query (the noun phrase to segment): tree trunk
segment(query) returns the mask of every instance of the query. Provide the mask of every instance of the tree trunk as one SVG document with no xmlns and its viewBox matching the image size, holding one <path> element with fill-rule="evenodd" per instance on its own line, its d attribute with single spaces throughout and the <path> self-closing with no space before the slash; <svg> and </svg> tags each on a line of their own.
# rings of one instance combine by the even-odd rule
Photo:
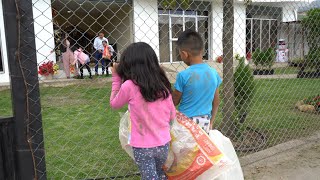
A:
<svg viewBox="0 0 320 180">
<path fill-rule="evenodd" d="M 234 107 L 234 97 L 233 66 L 233 43 L 234 21 L 234 5 L 233 0 L 223 0 L 223 57 L 223 86 L 223 110 L 222 108 L 223 114 L 223 122 L 222 130 L 228 137 L 232 138 L 235 136 L 235 132 L 236 128 L 233 117 Z"/>
</svg>

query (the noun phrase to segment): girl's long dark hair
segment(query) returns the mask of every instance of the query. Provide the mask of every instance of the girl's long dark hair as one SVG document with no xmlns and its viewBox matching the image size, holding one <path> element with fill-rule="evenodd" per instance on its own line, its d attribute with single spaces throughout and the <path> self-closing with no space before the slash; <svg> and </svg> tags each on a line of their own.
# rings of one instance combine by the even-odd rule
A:
<svg viewBox="0 0 320 180">
<path fill-rule="evenodd" d="M 159 65 L 157 56 L 151 46 L 146 43 L 142 42 L 137 42 L 139 43 L 134 43 L 128 46 L 121 55 L 120 62 L 117 68 L 117 72 L 123 80 L 132 80 L 140 89 L 141 94 L 147 102 L 151 102 L 155 101 L 160 98 L 166 99 L 170 95 L 171 91 L 171 85 L 168 79 L 165 74 L 164 70 Z"/>
</svg>

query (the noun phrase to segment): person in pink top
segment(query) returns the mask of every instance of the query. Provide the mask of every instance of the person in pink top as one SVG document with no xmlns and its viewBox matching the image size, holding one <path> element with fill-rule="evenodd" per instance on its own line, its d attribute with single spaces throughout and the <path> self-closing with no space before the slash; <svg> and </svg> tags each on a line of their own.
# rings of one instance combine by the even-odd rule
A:
<svg viewBox="0 0 320 180">
<path fill-rule="evenodd" d="M 139 168 L 143 180 L 152 180 L 167 179 L 162 168 L 168 156 L 169 144 L 171 140 L 170 133 L 170 123 L 175 118 L 176 112 L 172 99 L 171 92 L 171 85 L 164 72 L 159 65 L 157 56 L 151 46 L 142 42 L 132 44 L 127 47 L 121 56 L 119 64 L 114 64 L 112 70 L 112 90 L 110 100 L 110 106 L 115 109 L 120 108 L 127 104 L 130 113 L 131 125 L 131 133 L 129 137 L 129 143 L 133 148 L 133 152 L 135 161 Z"/>
<path fill-rule="evenodd" d="M 77 63 L 79 64 L 80 70 L 80 78 L 83 79 L 83 67 L 85 66 L 89 73 L 89 78 L 92 79 L 91 69 L 90 68 L 88 64 L 90 61 L 90 59 L 88 55 L 84 53 L 82 48 L 80 46 L 78 49 L 77 47 L 77 51 L 76 49 L 73 54 L 74 54 L 74 62 L 72 63 L 73 65 Z"/>
</svg>

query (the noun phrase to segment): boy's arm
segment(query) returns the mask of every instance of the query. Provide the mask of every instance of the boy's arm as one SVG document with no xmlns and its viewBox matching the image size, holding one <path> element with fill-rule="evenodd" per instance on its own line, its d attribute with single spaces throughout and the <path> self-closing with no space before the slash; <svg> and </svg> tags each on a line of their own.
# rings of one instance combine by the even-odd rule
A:
<svg viewBox="0 0 320 180">
<path fill-rule="evenodd" d="M 179 105 L 179 104 L 181 100 L 182 93 L 179 91 L 175 89 L 172 94 L 172 96 L 173 102 L 175 106 Z"/>
<path fill-rule="evenodd" d="M 175 106 L 179 105 L 181 100 L 182 94 L 184 87 L 185 82 L 181 73 L 181 72 L 177 74 L 176 81 L 174 87 L 175 89 L 172 94 L 172 98 Z"/>
<path fill-rule="evenodd" d="M 214 95 L 214 99 L 212 103 L 213 107 L 212 108 L 211 117 L 212 115 L 210 122 L 210 130 L 214 129 L 213 128 L 213 124 L 215 120 L 215 119 L 218 109 L 220 103 L 219 90 L 218 88 L 217 88 Z"/>
</svg>

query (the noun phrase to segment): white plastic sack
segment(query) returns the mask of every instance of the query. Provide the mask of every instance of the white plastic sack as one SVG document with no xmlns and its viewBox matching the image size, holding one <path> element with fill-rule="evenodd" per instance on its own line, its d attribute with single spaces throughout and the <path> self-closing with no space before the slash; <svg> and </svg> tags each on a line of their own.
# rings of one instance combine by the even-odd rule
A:
<svg viewBox="0 0 320 180">
<path fill-rule="evenodd" d="M 178 111 L 177 115 L 171 127 L 171 135 L 172 139 L 170 144 L 169 155 L 164 167 L 166 173 L 169 180 L 184 180 L 186 179 L 191 180 L 195 179 L 204 180 L 210 180 L 218 177 L 233 167 L 234 163 L 226 154 L 217 144 L 223 144 L 219 141 L 215 142 L 216 138 L 211 138 L 194 122 Z M 130 157 L 134 159 L 132 149 L 129 145 L 130 137 L 130 121 L 129 112 L 126 112 L 120 120 L 119 133 L 119 138 L 123 149 L 128 153 Z M 231 142 L 231 148 L 233 148 Z"/>
<path fill-rule="evenodd" d="M 191 180 L 200 178 L 208 180 L 218 177 L 223 173 L 227 171 L 232 167 L 234 163 L 226 156 L 224 152 L 219 149 L 214 141 L 209 137 L 207 133 L 192 120 L 181 113 L 177 111 L 175 120 L 171 128 L 171 138 L 172 136 L 171 145 L 169 151 L 169 155 L 164 167 L 166 171 L 167 176 L 169 180 Z"/>
<path fill-rule="evenodd" d="M 132 148 L 129 144 L 130 135 L 130 131 L 131 127 L 130 120 L 129 112 L 128 111 L 121 117 L 120 121 L 119 130 L 119 139 L 122 147 L 128 154 L 133 160 L 134 158 L 133 154 L 133 150 Z"/>
<path fill-rule="evenodd" d="M 241 168 L 240 163 L 235 150 L 230 139 L 224 136 L 220 131 L 216 130 L 211 130 L 209 133 L 210 138 L 213 139 L 216 145 L 221 151 L 225 153 L 227 157 L 231 159 L 231 161 L 235 162 L 234 166 L 229 170 L 221 174 L 219 177 L 215 178 L 215 180 L 244 180 L 243 173 Z M 209 179 L 204 176 L 210 176 L 205 173 L 201 175 L 202 176 L 196 179 L 200 180 L 207 180 Z M 203 176 L 205 177 L 203 178 L 201 178 Z"/>
</svg>

